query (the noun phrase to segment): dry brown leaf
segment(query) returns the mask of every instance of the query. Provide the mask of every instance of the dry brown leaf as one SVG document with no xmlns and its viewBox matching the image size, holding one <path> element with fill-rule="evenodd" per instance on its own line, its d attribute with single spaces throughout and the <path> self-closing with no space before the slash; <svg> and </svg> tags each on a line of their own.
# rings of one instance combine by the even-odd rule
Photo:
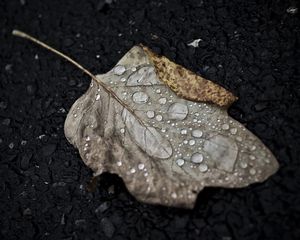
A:
<svg viewBox="0 0 300 240">
<path fill-rule="evenodd" d="M 96 77 L 109 86 L 134 112 L 141 119 L 143 124 L 131 113 L 92 80 L 90 89 L 72 106 L 65 123 L 65 134 L 70 142 L 77 147 L 84 162 L 98 175 L 104 172 L 117 173 L 124 181 L 128 189 L 138 200 L 149 203 L 178 207 L 193 208 L 197 195 L 205 186 L 212 186 L 232 188 L 247 186 L 252 183 L 263 181 L 277 170 L 278 164 L 275 158 L 259 139 L 250 132 L 240 123 L 229 117 L 225 109 L 209 103 L 193 102 L 179 97 L 160 79 L 149 52 L 139 46 L 135 46 L 124 56 L 112 70 L 105 74 Z M 225 90 L 216 88 L 229 96 L 233 96 Z M 188 74 L 185 76 L 192 76 L 192 81 L 196 81 L 194 75 Z M 187 78 L 186 84 L 190 84 Z"/>
<path fill-rule="evenodd" d="M 14 35 L 29 39 L 61 56 L 82 70 L 93 79 L 87 92 L 75 102 L 70 111 L 65 122 L 65 134 L 68 140 L 77 148 L 85 164 L 93 170 L 96 176 L 106 172 L 118 174 L 124 181 L 128 189 L 138 200 L 149 203 L 176 207 L 193 208 L 198 194 L 204 187 L 210 186 L 232 188 L 245 187 L 252 183 L 263 181 L 278 170 L 278 162 L 262 142 L 241 124 L 229 116 L 225 108 L 220 106 L 229 106 L 236 98 L 233 94 L 213 83 L 172 62 L 166 58 L 157 56 L 147 48 L 143 46 L 135 46 L 125 55 L 111 71 L 96 77 L 72 59 L 32 37 L 20 31 L 13 31 Z"/>
</svg>

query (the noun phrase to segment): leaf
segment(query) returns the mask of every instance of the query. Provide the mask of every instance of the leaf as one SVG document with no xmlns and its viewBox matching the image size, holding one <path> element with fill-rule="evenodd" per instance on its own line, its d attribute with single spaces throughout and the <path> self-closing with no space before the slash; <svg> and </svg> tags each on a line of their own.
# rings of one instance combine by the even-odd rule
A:
<svg viewBox="0 0 300 240">
<path fill-rule="evenodd" d="M 28 39 L 62 57 L 80 69 L 92 78 L 91 86 L 87 92 L 75 102 L 70 111 L 65 122 L 65 135 L 72 144 L 77 147 L 82 158 L 86 165 L 93 169 L 96 176 L 106 171 L 117 174 L 122 177 L 129 191 L 138 199 L 145 202 L 170 206 L 190 208 L 194 206 L 198 192 L 207 186 L 213 186 L 230 188 L 247 186 L 252 183 L 263 181 L 278 170 L 278 162 L 264 144 L 241 124 L 227 115 L 226 108 L 237 98 L 223 88 L 197 75 L 162 56 L 158 56 L 142 45 L 134 47 L 126 54 L 112 70 L 105 74 L 96 77 L 74 60 L 48 45 L 21 31 L 13 30 L 13 35 Z"/>
<path fill-rule="evenodd" d="M 123 179 L 128 189 L 138 200 L 149 203 L 178 207 L 193 208 L 198 194 L 204 187 L 209 186 L 232 188 L 245 187 L 252 183 L 264 181 L 278 169 L 278 164 L 275 158 L 262 142 L 241 124 L 229 116 L 225 108 L 236 100 L 235 96 L 223 88 L 201 77 L 163 57 L 158 56 L 143 46 L 135 46 L 122 58 L 112 70 L 105 74 L 97 75 L 97 79 L 110 88 L 120 101 L 93 80 L 87 92 L 74 103 L 67 117 L 65 124 L 65 134 L 67 138 L 79 151 L 84 162 L 98 175 L 104 172 L 109 172 L 117 174 Z"/>
</svg>

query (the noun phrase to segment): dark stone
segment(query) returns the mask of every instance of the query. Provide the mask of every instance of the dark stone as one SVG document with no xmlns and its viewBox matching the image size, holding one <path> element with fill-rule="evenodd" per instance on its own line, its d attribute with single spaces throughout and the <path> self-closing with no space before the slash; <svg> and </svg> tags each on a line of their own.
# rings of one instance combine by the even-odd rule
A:
<svg viewBox="0 0 300 240">
<path fill-rule="evenodd" d="M 96 208 L 95 213 L 102 213 L 106 211 L 111 205 L 111 203 L 109 202 L 105 202 L 101 204 L 100 203 L 99 207 Z"/>
<path fill-rule="evenodd" d="M 111 221 L 107 218 L 102 218 L 100 222 L 101 228 L 104 233 L 106 237 L 111 238 L 112 238 L 115 232 L 115 228 Z"/>
<path fill-rule="evenodd" d="M 47 145 L 42 148 L 42 154 L 47 157 L 48 156 L 52 155 L 55 151 L 56 149 L 56 144 L 49 144 Z"/>
</svg>

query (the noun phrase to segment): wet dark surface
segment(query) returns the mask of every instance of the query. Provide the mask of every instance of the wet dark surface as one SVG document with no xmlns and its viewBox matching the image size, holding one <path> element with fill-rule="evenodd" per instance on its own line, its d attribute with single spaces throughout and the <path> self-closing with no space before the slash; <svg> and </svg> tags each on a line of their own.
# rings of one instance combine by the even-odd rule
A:
<svg viewBox="0 0 300 240">
<path fill-rule="evenodd" d="M 225 240 L 240 239 L 300 239 L 300 167 L 299 100 L 300 90 L 299 81 L 299 12 L 294 14 L 288 8 L 296 5 L 292 2 L 276 1 L 215 1 L 109 1 L 31 1 L 27 0 L 15 1 L 0 1 L 0 75 L 0 149 L 1 153 L 0 170 L 0 217 L 1 239 L 213 239 Z M 82 162 L 76 150 L 64 137 L 63 126 L 66 115 L 74 101 L 85 92 L 89 84 L 89 78 L 72 66 L 54 55 L 24 40 L 12 37 L 10 33 L 14 27 L 32 34 L 72 56 L 94 73 L 107 72 L 134 44 L 142 43 L 182 65 L 226 87 L 240 97 L 230 110 L 230 114 L 258 136 L 273 151 L 280 164 L 280 170 L 266 182 L 237 190 L 207 189 L 200 193 L 197 205 L 193 211 L 148 205 L 138 202 L 129 195 L 120 179 L 109 174 L 102 176 L 94 193 L 88 193 L 86 188 L 93 174 Z M 198 48 L 187 46 L 192 40 L 202 38 Z"/>
</svg>

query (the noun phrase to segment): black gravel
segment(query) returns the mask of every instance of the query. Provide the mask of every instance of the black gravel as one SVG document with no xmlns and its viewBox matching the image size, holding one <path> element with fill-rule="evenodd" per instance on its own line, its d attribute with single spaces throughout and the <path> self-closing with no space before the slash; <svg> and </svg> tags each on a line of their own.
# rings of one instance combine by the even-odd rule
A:
<svg viewBox="0 0 300 240">
<path fill-rule="evenodd" d="M 300 163 L 299 104 L 300 90 L 299 67 L 299 14 L 296 3 L 291 1 L 257 1 L 247 0 L 221 1 L 161 0 L 147 1 L 53 0 L 49 1 L 29 0 L 0 0 L 0 75 L 0 148 L 1 154 L 0 171 L 0 239 L 178 239 L 216 239 L 220 240 L 247 239 L 300 239 Z M 64 137 L 63 126 L 66 115 L 74 101 L 85 92 L 89 84 L 89 78 L 80 71 L 56 56 L 26 41 L 11 36 L 12 28 L 18 28 L 40 38 L 73 57 L 94 73 L 107 72 L 134 44 L 142 43 L 182 65 L 226 87 L 240 97 L 230 110 L 230 114 L 249 128 L 272 150 L 280 163 L 280 170 L 266 182 L 238 190 L 206 189 L 200 194 L 194 211 L 147 205 L 136 201 L 128 192 L 119 178 L 108 174 L 101 177 L 94 193 L 86 190 L 93 173 L 83 164 L 77 152 Z M 197 49 L 186 45 L 192 40 L 202 38 Z"/>
</svg>

